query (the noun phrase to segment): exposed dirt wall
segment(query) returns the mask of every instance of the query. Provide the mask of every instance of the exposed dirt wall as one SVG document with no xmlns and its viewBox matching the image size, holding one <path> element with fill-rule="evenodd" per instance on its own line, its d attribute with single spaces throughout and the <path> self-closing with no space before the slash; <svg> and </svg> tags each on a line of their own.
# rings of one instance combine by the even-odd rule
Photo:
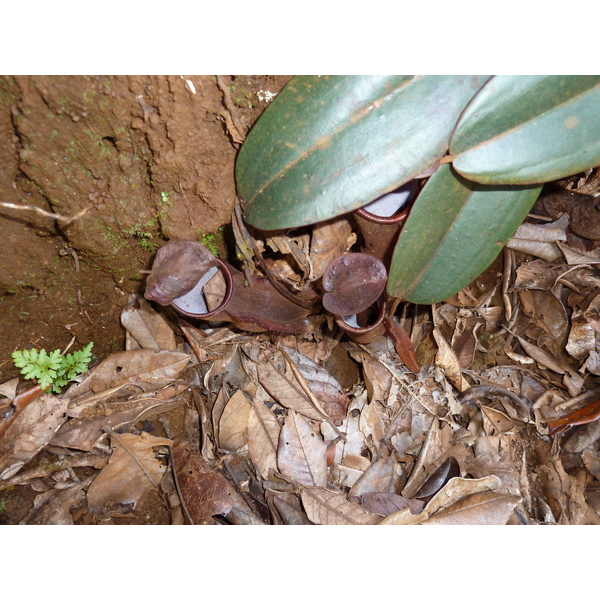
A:
<svg viewBox="0 0 600 600">
<path fill-rule="evenodd" d="M 139 290 L 156 249 L 167 239 L 201 239 L 229 221 L 235 193 L 234 168 L 237 149 L 267 104 L 264 92 L 278 93 L 290 77 L 244 76 L 6 76 L 0 77 L 0 198 L 3 202 L 32 206 L 68 217 L 88 210 L 69 226 L 32 212 L 0 209 L 0 231 L 4 242 L 0 247 L 0 304 L 5 316 L 1 327 L 9 331 L 0 345 L 0 370 L 13 349 L 35 339 L 35 329 L 59 315 L 59 321 L 71 325 L 80 315 L 90 328 L 101 317 L 116 324 L 108 337 L 119 342 L 118 311 L 129 292 Z M 58 322 L 54 326 L 58 345 L 71 337 Z M 53 347 L 52 331 L 45 332 L 44 345 Z M 87 331 L 76 337 L 92 339 Z M 71 249 L 78 255 L 76 265 Z"/>
</svg>

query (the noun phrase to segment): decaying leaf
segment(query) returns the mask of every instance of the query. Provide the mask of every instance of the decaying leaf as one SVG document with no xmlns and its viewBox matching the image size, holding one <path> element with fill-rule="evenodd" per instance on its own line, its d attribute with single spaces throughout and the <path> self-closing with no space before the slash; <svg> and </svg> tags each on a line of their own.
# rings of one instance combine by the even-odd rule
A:
<svg viewBox="0 0 600 600">
<path fill-rule="evenodd" d="M 153 310 L 147 301 L 134 294 L 130 298 L 128 303 L 121 313 L 121 322 L 136 344 L 129 344 L 127 350 L 139 348 L 176 351 L 176 343 L 174 333 L 163 317 Z"/>
<path fill-rule="evenodd" d="M 368 467 L 352 487 L 348 494 L 350 498 L 355 497 L 364 498 L 365 494 L 382 493 L 395 494 L 399 492 L 401 487 L 402 479 L 398 464 L 393 455 L 379 460 Z"/>
<path fill-rule="evenodd" d="M 341 424 L 346 415 L 347 410 L 350 400 L 344 393 L 341 385 L 327 370 L 302 354 L 288 347 L 285 351 L 297 367 L 304 377 L 313 394 L 314 394 L 325 411 L 333 421 L 337 425 Z"/>
<path fill-rule="evenodd" d="M 131 423 L 160 414 L 172 409 L 184 400 L 180 395 L 189 387 L 183 384 L 173 384 L 155 392 L 129 395 L 125 401 L 116 393 L 112 394 L 111 400 L 107 400 L 101 395 L 92 401 L 88 396 L 89 402 L 69 409 L 66 414 L 73 418 L 64 425 L 51 440 L 54 445 L 86 451 L 90 451 L 105 434 L 106 427 L 117 429 Z"/>
<path fill-rule="evenodd" d="M 380 516 L 368 513 L 358 505 L 347 500 L 344 494 L 333 492 L 322 488 L 306 487 L 301 490 L 301 499 L 309 519 L 315 524 L 326 525 L 371 525 L 376 524 L 381 520 Z"/>
<path fill-rule="evenodd" d="M 362 502 L 361 506 L 368 512 L 378 514 L 384 517 L 401 511 L 407 508 L 413 514 L 419 513 L 423 508 L 425 502 L 415 499 L 408 500 L 397 494 L 372 492 L 364 494 L 361 498 Z"/>
<path fill-rule="evenodd" d="M 349 222 L 346 218 L 342 217 L 320 223 L 313 228 L 311 246 L 309 258 L 311 263 L 311 273 L 309 279 L 315 281 L 322 277 L 328 265 L 336 258 L 340 256 L 350 249 L 356 240 L 356 234 L 352 232 L 352 228 Z"/>
<path fill-rule="evenodd" d="M 277 462 L 281 473 L 289 479 L 306 486 L 325 486 L 327 477 L 327 462 L 326 455 L 327 445 L 320 436 L 306 421 L 303 417 L 294 411 L 290 411 L 281 430 L 277 456 Z"/>
<path fill-rule="evenodd" d="M 434 328 L 433 335 L 438 346 L 438 352 L 436 356 L 436 365 L 440 366 L 444 371 L 447 377 L 460 392 L 464 391 L 469 388 L 469 384 L 463 376 L 461 372 L 461 368 L 456 356 L 447 342 L 437 329 Z"/>
<path fill-rule="evenodd" d="M 238 452 L 248 445 L 248 425 L 251 409 L 250 403 L 242 390 L 238 390 L 229 400 L 224 409 L 219 421 L 219 442 L 221 447 L 230 452 Z"/>
<path fill-rule="evenodd" d="M 309 399 L 288 366 L 281 354 L 270 353 L 263 362 L 257 363 L 257 371 L 260 384 L 281 404 L 287 408 L 300 413 L 311 419 L 322 420 L 324 416 Z"/>
<path fill-rule="evenodd" d="M 183 352 L 161 351 L 155 351 L 148 349 L 141 349 L 112 354 L 91 371 L 81 383 L 70 387 L 62 396 L 67 399 L 80 404 L 84 398 L 103 391 L 141 382 L 159 388 L 172 382 L 188 363 L 190 359 L 189 355 Z"/>
<path fill-rule="evenodd" d="M 497 494 L 493 492 L 480 492 L 466 497 L 452 505 L 447 509 L 436 514 L 423 522 L 424 525 L 505 525 L 520 500 L 519 496 L 508 496 Z"/>
<path fill-rule="evenodd" d="M 186 513 L 192 524 L 214 524 L 213 515 L 227 515 L 233 507 L 233 501 L 230 496 L 228 482 L 223 476 L 212 469 L 202 457 L 197 447 L 186 441 L 175 441 L 172 450 L 175 476 L 178 489 L 184 505 Z"/>
<path fill-rule="evenodd" d="M 55 489 L 47 491 L 47 496 L 43 498 L 43 502 L 39 502 L 21 524 L 36 525 L 74 525 L 73 513 L 85 506 L 86 498 L 85 490 L 90 486 L 95 476 L 90 476 L 82 481 L 74 483 L 65 489 Z"/>
<path fill-rule="evenodd" d="M 109 510 L 115 505 L 130 505 L 133 509 L 144 493 L 152 489 L 157 489 L 166 470 L 166 461 L 158 459 L 154 452 L 154 448 L 158 446 L 171 446 L 171 440 L 160 438 L 143 432 L 139 435 L 131 434 L 113 434 L 114 448 L 109 463 L 94 480 L 88 491 L 87 497 L 89 512 L 94 513 L 100 513 L 105 509 Z"/>
<path fill-rule="evenodd" d="M 271 469 L 275 470 L 277 467 L 277 449 L 281 430 L 281 426 L 272 412 L 263 402 L 256 401 L 251 403 L 251 409 L 248 422 L 249 454 L 252 461 L 263 478 L 267 480 Z"/>
<path fill-rule="evenodd" d="M 63 397 L 58 397 L 48 394 L 44 394 L 25 407 L 0 439 L 0 480 L 8 479 L 16 473 L 48 444 L 60 426 L 66 421 L 67 399 Z"/>
</svg>

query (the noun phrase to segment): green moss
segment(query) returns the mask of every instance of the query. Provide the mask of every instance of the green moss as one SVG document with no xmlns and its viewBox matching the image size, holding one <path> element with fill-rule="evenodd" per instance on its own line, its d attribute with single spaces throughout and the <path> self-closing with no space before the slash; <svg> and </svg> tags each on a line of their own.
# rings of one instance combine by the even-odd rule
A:
<svg viewBox="0 0 600 600">
<path fill-rule="evenodd" d="M 199 241 L 205 246 L 217 257 L 219 256 L 219 245 L 222 245 L 224 241 L 223 232 L 223 226 L 221 226 L 216 232 L 204 234 L 202 229 L 198 230 L 196 234 Z"/>
</svg>

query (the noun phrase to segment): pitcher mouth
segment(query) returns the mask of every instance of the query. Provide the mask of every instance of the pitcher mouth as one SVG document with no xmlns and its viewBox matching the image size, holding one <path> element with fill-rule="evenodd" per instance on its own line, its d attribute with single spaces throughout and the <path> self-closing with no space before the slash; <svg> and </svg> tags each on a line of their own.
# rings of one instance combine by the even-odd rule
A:
<svg viewBox="0 0 600 600">
<path fill-rule="evenodd" d="M 193 318 L 206 318 L 214 315 L 218 312 L 224 309 L 231 299 L 233 291 L 233 281 L 231 272 L 225 262 L 220 259 L 216 258 L 218 265 L 211 268 L 202 276 L 194 288 L 187 293 L 177 298 L 171 302 L 171 306 L 183 315 Z M 222 300 L 216 308 L 209 310 L 204 293 L 204 288 L 209 282 L 219 271 L 221 271 L 225 280 L 225 293 Z M 203 313 L 201 309 L 205 309 Z"/>
<path fill-rule="evenodd" d="M 380 224 L 400 224 L 404 222 L 408 216 L 411 207 L 419 191 L 419 185 L 418 181 L 413 179 L 394 191 L 384 195 L 367 205 L 356 210 L 356 214 L 372 222 Z"/>
<path fill-rule="evenodd" d="M 410 209 L 406 208 L 396 214 L 388 217 L 384 217 L 373 214 L 367 211 L 365 207 L 363 207 L 356 210 L 356 214 L 369 221 L 379 224 L 402 224 L 407 219 Z"/>
<path fill-rule="evenodd" d="M 358 335 L 371 332 L 381 325 L 384 318 L 387 304 L 381 295 L 373 304 L 360 314 L 366 313 L 370 311 L 374 313 L 373 308 L 377 310 L 377 316 L 375 321 L 369 325 L 363 326 L 359 325 L 357 321 L 358 315 L 336 315 L 334 316 L 336 324 L 343 330 L 351 334 Z M 352 322 L 348 322 L 352 316 L 357 324 L 356 327 Z"/>
</svg>

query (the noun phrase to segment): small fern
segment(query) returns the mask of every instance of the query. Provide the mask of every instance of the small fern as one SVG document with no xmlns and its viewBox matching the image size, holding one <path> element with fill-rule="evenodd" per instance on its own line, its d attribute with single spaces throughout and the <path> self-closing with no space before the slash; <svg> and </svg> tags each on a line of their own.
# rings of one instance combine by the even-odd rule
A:
<svg viewBox="0 0 600 600">
<path fill-rule="evenodd" d="M 70 381 L 74 380 L 77 375 L 84 373 L 88 370 L 88 365 L 92 357 L 91 350 L 94 342 L 91 342 L 81 350 L 62 356 L 58 349 L 49 353 L 44 349 L 39 350 L 35 349 L 12 352 L 12 356 L 15 366 L 21 369 L 21 374 L 27 379 L 37 379 L 38 384 L 43 388 L 53 388 L 45 390 L 60 393 L 62 388 Z"/>
</svg>

